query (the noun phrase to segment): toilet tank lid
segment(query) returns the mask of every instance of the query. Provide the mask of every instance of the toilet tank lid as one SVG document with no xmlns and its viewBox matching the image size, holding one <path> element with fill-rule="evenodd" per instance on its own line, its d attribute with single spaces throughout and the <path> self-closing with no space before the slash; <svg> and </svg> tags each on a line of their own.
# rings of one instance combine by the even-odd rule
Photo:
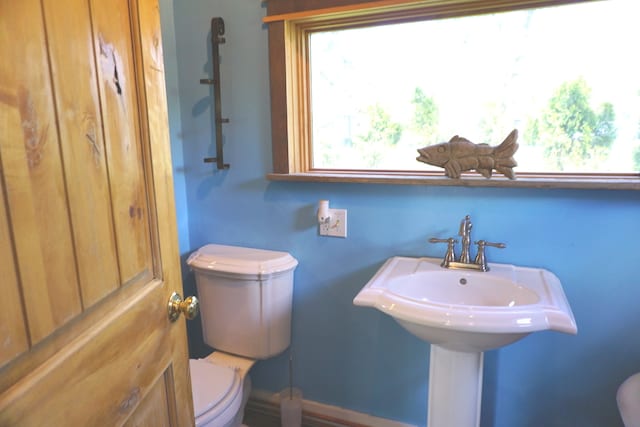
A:
<svg viewBox="0 0 640 427">
<path fill-rule="evenodd" d="M 262 276 L 266 276 L 292 270 L 297 266 L 298 262 L 293 256 L 286 252 L 223 245 L 213 244 L 209 244 L 200 248 L 191 254 L 186 263 L 192 268 L 227 273 Z"/>
</svg>

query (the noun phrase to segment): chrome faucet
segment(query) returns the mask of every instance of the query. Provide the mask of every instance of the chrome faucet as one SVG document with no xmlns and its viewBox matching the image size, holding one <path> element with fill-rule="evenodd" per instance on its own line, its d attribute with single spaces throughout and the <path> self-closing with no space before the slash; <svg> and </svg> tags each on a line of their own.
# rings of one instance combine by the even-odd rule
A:
<svg viewBox="0 0 640 427">
<path fill-rule="evenodd" d="M 460 222 L 459 234 L 462 238 L 462 249 L 460 257 L 459 262 L 467 264 L 471 263 L 470 262 L 470 236 L 471 230 L 473 226 L 470 220 L 470 216 L 466 215 L 464 219 Z"/>
<path fill-rule="evenodd" d="M 458 235 L 462 238 L 461 246 L 462 246 L 460 257 L 456 261 L 455 254 L 455 250 L 454 245 L 459 242 L 452 237 L 447 239 L 430 238 L 428 242 L 435 243 L 447 243 L 448 245 L 446 253 L 442 262 L 441 266 L 445 268 L 458 269 L 468 269 L 484 271 L 485 272 L 489 270 L 485 254 L 485 249 L 487 246 L 499 248 L 504 248 L 507 246 L 503 243 L 497 243 L 489 242 L 485 240 L 481 240 L 474 242 L 477 246 L 477 253 L 473 262 L 470 261 L 470 257 L 471 230 L 473 225 L 468 214 L 461 222 Z"/>
</svg>

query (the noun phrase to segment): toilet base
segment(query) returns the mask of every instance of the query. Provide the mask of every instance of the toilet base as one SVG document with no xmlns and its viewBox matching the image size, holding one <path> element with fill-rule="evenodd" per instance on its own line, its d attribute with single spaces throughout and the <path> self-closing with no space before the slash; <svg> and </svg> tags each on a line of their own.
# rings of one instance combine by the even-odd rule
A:
<svg viewBox="0 0 640 427">
<path fill-rule="evenodd" d="M 242 384 L 239 393 L 241 393 L 241 401 L 236 414 L 232 419 L 224 423 L 218 419 L 213 419 L 206 422 L 198 422 L 198 418 L 196 418 L 196 427 L 246 427 L 242 423 L 247 402 L 249 398 L 252 388 L 249 371 L 255 362 L 254 360 L 217 351 L 215 351 L 203 359 L 213 364 L 229 368 L 235 371 L 239 378 Z"/>
</svg>

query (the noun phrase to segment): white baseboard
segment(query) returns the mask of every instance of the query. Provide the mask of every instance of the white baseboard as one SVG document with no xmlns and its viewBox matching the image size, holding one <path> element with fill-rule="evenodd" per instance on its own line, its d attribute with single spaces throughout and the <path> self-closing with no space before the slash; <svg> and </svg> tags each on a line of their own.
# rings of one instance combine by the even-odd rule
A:
<svg viewBox="0 0 640 427">
<path fill-rule="evenodd" d="M 303 412 L 318 415 L 324 418 L 333 420 L 347 426 L 387 427 L 417 427 L 417 426 L 374 416 L 335 406 L 325 404 L 305 399 L 303 399 Z M 280 400 L 279 393 L 255 389 L 251 391 L 250 400 L 258 401 L 268 403 L 278 408 Z"/>
</svg>

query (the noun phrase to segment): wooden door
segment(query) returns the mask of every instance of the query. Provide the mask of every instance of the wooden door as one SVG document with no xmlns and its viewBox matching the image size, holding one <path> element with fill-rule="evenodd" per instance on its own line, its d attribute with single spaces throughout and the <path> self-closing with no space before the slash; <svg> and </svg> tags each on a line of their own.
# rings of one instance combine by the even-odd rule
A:
<svg viewBox="0 0 640 427">
<path fill-rule="evenodd" d="M 158 5 L 155 0 L 0 0 L 0 301 L 0 426 L 110 426 L 119 425 L 180 426 L 194 425 L 184 318 L 172 324 L 167 317 L 167 301 L 172 291 L 181 291 Z"/>
</svg>

